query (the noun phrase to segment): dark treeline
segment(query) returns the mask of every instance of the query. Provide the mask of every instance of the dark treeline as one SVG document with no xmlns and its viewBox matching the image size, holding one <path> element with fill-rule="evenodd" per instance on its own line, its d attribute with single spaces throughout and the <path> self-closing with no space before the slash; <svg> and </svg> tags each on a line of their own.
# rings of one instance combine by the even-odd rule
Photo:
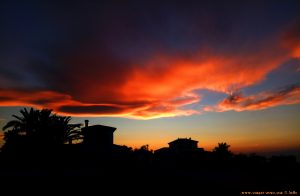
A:
<svg viewBox="0 0 300 196">
<path fill-rule="evenodd" d="M 294 156 L 274 156 L 268 158 L 254 154 L 235 154 L 230 151 L 230 145 L 223 143 L 217 144 L 213 151 L 207 151 L 197 147 L 179 147 L 175 145 L 168 148 L 163 148 L 155 151 L 149 150 L 149 146 L 145 145 L 137 149 L 113 144 L 110 148 L 104 149 L 97 146 L 83 143 L 84 135 L 81 131 L 80 124 L 70 124 L 71 117 L 64 117 L 53 114 L 51 110 L 29 110 L 23 109 L 20 116 L 13 115 L 17 119 L 7 123 L 4 128 L 6 142 L 1 149 L 0 158 L 0 177 L 52 177 L 56 178 L 67 177 L 96 177 L 107 182 L 117 183 L 142 184 L 147 187 L 167 187 L 172 190 L 187 188 L 191 192 L 195 190 L 222 194 L 229 191 L 239 194 L 244 191 L 296 191 L 300 185 L 299 181 L 300 167 Z M 178 139 L 177 142 L 194 142 L 190 139 Z"/>
</svg>

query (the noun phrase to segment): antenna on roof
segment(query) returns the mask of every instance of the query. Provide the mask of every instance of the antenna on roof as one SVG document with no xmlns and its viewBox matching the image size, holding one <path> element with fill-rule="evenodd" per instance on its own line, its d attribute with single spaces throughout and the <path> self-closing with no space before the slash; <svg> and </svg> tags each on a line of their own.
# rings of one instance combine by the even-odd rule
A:
<svg viewBox="0 0 300 196">
<path fill-rule="evenodd" d="M 85 121 L 85 127 L 88 127 L 89 120 L 85 120 L 84 123 Z"/>
</svg>

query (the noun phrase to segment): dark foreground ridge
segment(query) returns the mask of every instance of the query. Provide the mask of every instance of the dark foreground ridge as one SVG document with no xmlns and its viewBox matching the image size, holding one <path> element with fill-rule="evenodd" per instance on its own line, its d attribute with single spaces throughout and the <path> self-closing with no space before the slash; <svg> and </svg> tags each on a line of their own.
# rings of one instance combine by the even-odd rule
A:
<svg viewBox="0 0 300 196">
<path fill-rule="evenodd" d="M 80 130 L 80 137 L 73 132 L 74 137 L 81 142 L 75 144 L 71 141 L 64 143 L 40 141 L 41 135 L 37 141 L 25 134 L 15 135 L 6 134 L 6 145 L 4 145 L 0 154 L 0 175 L 1 179 L 13 178 L 18 179 L 30 178 L 73 179 L 79 184 L 91 179 L 97 184 L 96 189 L 104 189 L 108 187 L 127 187 L 128 193 L 141 188 L 148 193 L 152 191 L 164 190 L 168 192 L 181 193 L 188 196 L 195 192 L 199 195 L 210 195 L 231 193 L 237 195 L 258 192 L 264 193 L 271 192 L 283 195 L 287 191 L 299 193 L 300 181 L 300 166 L 294 156 L 274 156 L 269 159 L 256 155 L 234 154 L 229 151 L 229 144 L 221 143 L 211 152 L 198 147 L 198 142 L 189 138 L 179 138 L 169 143 L 169 147 L 159 149 L 153 152 L 146 145 L 134 150 L 130 147 L 113 144 L 113 134 L 116 128 L 102 125 L 89 126 L 86 120 L 85 127 Z M 15 127 L 11 131 L 15 131 Z"/>
<path fill-rule="evenodd" d="M 44 177 L 59 178 L 80 177 L 80 180 L 87 179 L 94 177 L 99 181 L 116 185 L 128 183 L 134 185 L 141 183 L 156 187 L 172 185 L 171 189 L 178 188 L 178 189 L 187 188 L 190 190 L 199 190 L 207 192 L 233 192 L 238 193 L 242 191 L 272 191 L 296 190 L 300 187 L 299 180 L 300 169 L 299 164 L 293 160 L 293 157 L 274 157 L 269 160 L 259 156 L 234 155 L 229 158 L 219 157 L 208 152 L 194 152 L 190 151 L 180 152 L 168 151 L 163 153 L 159 152 L 153 153 L 144 148 L 133 150 L 124 147 L 116 146 L 110 153 L 104 152 L 90 151 L 79 145 L 63 145 L 55 149 L 32 152 L 31 153 L 11 154 L 1 153 L 0 162 L 0 178 L 15 177 Z"/>
</svg>

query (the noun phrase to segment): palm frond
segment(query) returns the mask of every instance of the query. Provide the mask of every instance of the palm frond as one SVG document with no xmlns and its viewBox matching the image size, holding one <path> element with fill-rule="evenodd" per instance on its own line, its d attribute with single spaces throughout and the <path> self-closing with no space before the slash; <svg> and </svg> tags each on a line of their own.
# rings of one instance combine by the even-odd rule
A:
<svg viewBox="0 0 300 196">
<path fill-rule="evenodd" d="M 21 125 L 20 121 L 14 120 L 10 121 L 3 127 L 3 130 L 5 130 L 12 127 L 16 128 L 21 126 Z"/>
</svg>

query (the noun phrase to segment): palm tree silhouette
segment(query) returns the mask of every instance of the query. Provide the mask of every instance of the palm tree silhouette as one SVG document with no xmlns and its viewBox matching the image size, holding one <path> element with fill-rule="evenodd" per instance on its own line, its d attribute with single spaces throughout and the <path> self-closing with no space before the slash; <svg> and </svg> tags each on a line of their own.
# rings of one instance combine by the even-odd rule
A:
<svg viewBox="0 0 300 196">
<path fill-rule="evenodd" d="M 52 110 L 48 109 L 36 110 L 32 108 L 28 111 L 25 107 L 24 109 L 20 110 L 21 116 L 12 115 L 16 120 L 9 121 L 3 128 L 5 131 L 4 135 L 4 139 L 6 142 L 2 148 L 2 150 L 6 149 L 13 146 L 15 147 L 18 145 L 25 146 L 23 145 L 32 146 L 47 146 L 63 144 L 65 143 L 81 137 L 81 133 L 78 128 L 82 125 L 80 124 L 69 124 L 72 117 L 59 116 L 52 113 Z"/>
<path fill-rule="evenodd" d="M 11 127 L 14 128 L 10 131 L 12 131 L 16 134 L 22 135 L 29 134 L 32 132 L 35 132 L 35 128 L 38 122 L 38 111 L 31 108 L 29 112 L 28 111 L 25 107 L 23 110 L 20 110 L 20 113 L 23 115 L 20 117 L 16 115 L 12 115 L 13 117 L 17 119 L 18 120 L 13 120 L 8 122 L 3 128 L 3 130 L 5 130 Z M 47 112 L 45 111 L 47 110 L 43 110 L 43 113 Z"/>
<path fill-rule="evenodd" d="M 216 158 L 220 158 L 224 160 L 225 159 L 230 158 L 232 154 L 230 150 L 229 149 L 230 145 L 229 145 L 225 142 L 220 142 L 222 143 L 218 143 L 218 146 L 214 148 L 213 153 L 218 157 Z"/>
<path fill-rule="evenodd" d="M 52 130 L 53 131 L 55 132 L 55 140 L 59 142 L 60 143 L 65 143 L 67 142 L 72 143 L 73 139 L 74 140 L 82 139 L 83 137 L 81 133 L 81 130 L 77 129 L 78 128 L 82 125 L 80 124 L 70 124 L 71 118 L 72 117 L 59 116 L 55 115 L 53 116 L 52 117 L 53 122 L 52 120 L 53 125 Z"/>
<path fill-rule="evenodd" d="M 217 144 L 219 145 L 213 149 L 215 150 L 212 151 L 220 153 L 224 153 L 231 152 L 229 150 L 230 144 L 229 146 L 226 142 L 222 142 Z"/>
</svg>

